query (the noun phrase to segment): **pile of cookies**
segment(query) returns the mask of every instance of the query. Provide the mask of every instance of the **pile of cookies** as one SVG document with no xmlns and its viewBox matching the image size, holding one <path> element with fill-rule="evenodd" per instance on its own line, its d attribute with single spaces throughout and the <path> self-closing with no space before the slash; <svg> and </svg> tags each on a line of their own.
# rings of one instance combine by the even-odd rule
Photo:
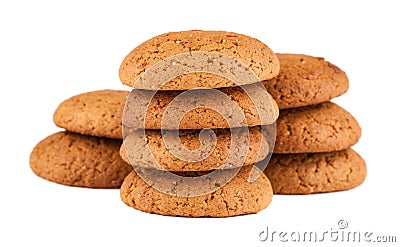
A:
<svg viewBox="0 0 400 247">
<path fill-rule="evenodd" d="M 128 92 L 124 91 L 106 90 L 91 92 L 74 96 L 61 103 L 54 113 L 53 118 L 55 124 L 60 127 L 67 130 L 52 134 L 41 141 L 35 146 L 30 156 L 30 166 L 33 172 L 39 176 L 54 182 L 66 185 L 93 188 L 119 188 L 124 178 L 132 171 L 132 167 L 123 161 L 119 155 L 119 150 L 122 143 L 121 124 L 122 111 Z"/>
<path fill-rule="evenodd" d="M 270 204 L 273 192 L 269 180 L 257 167 L 253 167 L 254 163 L 262 160 L 268 155 L 270 148 L 261 126 L 273 124 L 279 115 L 276 103 L 262 86 L 257 84 L 259 79 L 252 81 L 232 81 L 215 74 L 200 71 L 195 67 L 194 72 L 171 76 L 159 75 L 170 79 L 165 79 L 163 84 L 144 83 L 140 78 L 144 72 L 171 57 L 186 53 L 193 57 L 197 51 L 216 52 L 244 61 L 243 67 L 254 68 L 256 75 L 263 80 L 272 78 L 278 74 L 279 64 L 277 57 L 266 45 L 255 39 L 234 33 L 219 32 L 190 31 L 164 34 L 153 38 L 140 45 L 127 55 L 120 68 L 120 78 L 123 83 L 135 88 L 127 100 L 123 122 L 124 130 L 124 145 L 121 149 L 121 155 L 125 161 L 140 169 L 135 168 L 125 180 L 121 188 L 121 198 L 127 205 L 146 212 L 168 215 L 194 217 L 223 217 L 258 212 Z M 202 53 L 211 64 L 216 61 L 213 53 Z M 173 65 L 191 62 L 181 56 L 173 61 Z M 264 101 L 258 110 L 251 97 Z M 187 179 L 205 176 L 211 173 L 210 177 L 203 180 Z M 174 181 L 169 171 L 179 175 Z M 256 181 L 248 182 L 249 176 L 254 176 Z M 155 178 L 159 178 L 159 187 L 155 186 Z M 241 113 L 235 115 L 234 107 Z M 174 135 L 177 142 L 173 143 Z M 230 181 L 223 180 L 231 177 Z M 150 151 L 145 151 L 146 146 Z"/>
<path fill-rule="evenodd" d="M 357 143 L 361 135 L 361 129 L 355 118 L 343 108 L 329 101 L 333 98 L 341 95 L 347 91 L 349 82 L 345 72 L 322 58 L 296 54 L 277 54 L 280 61 L 281 71 L 277 77 L 263 82 L 268 91 L 272 94 L 280 108 L 280 115 L 277 121 L 277 131 L 274 152 L 265 171 L 272 184 L 275 194 L 305 194 L 345 190 L 353 188 L 361 184 L 366 176 L 366 166 L 364 160 L 350 147 Z"/>
<path fill-rule="evenodd" d="M 320 58 L 296 54 L 274 54 L 268 46 L 253 38 L 235 33 L 210 31 L 186 31 L 162 34 L 143 43 L 130 52 L 122 62 L 119 73 L 122 84 L 132 87 L 133 91 L 104 90 L 89 92 L 74 96 L 61 103 L 56 110 L 53 117 L 55 124 L 65 130 L 49 136 L 35 146 L 30 157 L 30 166 L 34 173 L 48 180 L 65 185 L 95 188 L 120 188 L 122 202 L 141 211 L 165 215 L 193 217 L 224 217 L 258 212 L 270 205 L 273 194 L 303 194 L 329 192 L 351 189 L 362 183 L 366 175 L 365 161 L 351 148 L 361 136 L 361 130 L 353 115 L 329 100 L 346 93 L 349 83 L 346 74 L 336 66 Z M 253 73 L 249 75 L 241 72 L 242 68 Z M 207 65 L 199 63 L 202 58 Z"/>
</svg>

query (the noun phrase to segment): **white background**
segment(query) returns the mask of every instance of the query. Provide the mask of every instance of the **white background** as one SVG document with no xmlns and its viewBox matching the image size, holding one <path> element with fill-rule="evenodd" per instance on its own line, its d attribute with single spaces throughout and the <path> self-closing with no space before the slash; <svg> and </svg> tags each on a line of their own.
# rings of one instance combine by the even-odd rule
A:
<svg viewBox="0 0 400 247">
<path fill-rule="evenodd" d="M 260 242 L 257 235 L 268 226 L 270 230 L 285 231 L 322 231 L 337 228 L 337 222 L 344 218 L 349 224 L 348 230 L 370 231 L 376 234 L 397 235 L 398 245 L 400 241 L 399 184 L 400 165 L 398 159 L 400 138 L 398 120 L 400 40 L 399 33 L 400 14 L 395 1 L 237 1 L 136 1 L 35 1 L 0 1 L 1 156 L 0 189 L 0 246 L 73 246 L 213 246 L 218 244 L 244 246 L 277 246 L 280 242 Z M 196 219 L 159 216 L 140 212 L 124 205 L 120 200 L 118 190 L 98 190 L 68 187 L 49 182 L 34 176 L 29 167 L 29 155 L 36 142 L 59 130 L 52 122 L 52 113 L 61 101 L 76 94 L 99 89 L 129 89 L 119 83 L 118 68 L 125 55 L 142 42 L 160 33 L 190 29 L 228 30 L 249 35 L 261 40 L 277 52 L 303 53 L 323 57 L 345 70 L 350 80 L 350 90 L 336 101 L 357 118 L 363 129 L 363 136 L 355 148 L 365 159 L 368 166 L 368 177 L 363 185 L 351 191 L 328 194 L 301 196 L 275 196 L 270 207 L 255 215 L 218 219 Z M 324 242 L 322 246 L 341 246 L 341 243 Z M 284 246 L 303 246 L 298 243 L 280 243 Z M 385 246 L 367 244 L 363 246 Z"/>
</svg>

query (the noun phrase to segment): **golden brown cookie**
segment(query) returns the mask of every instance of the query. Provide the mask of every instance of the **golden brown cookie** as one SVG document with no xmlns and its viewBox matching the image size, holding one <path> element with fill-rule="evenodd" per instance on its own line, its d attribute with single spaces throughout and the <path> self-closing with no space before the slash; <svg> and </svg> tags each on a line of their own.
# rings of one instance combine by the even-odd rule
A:
<svg viewBox="0 0 400 247">
<path fill-rule="evenodd" d="M 210 31 L 190 30 L 192 31 L 170 32 L 154 37 L 138 46 L 127 55 L 120 66 L 119 75 L 123 84 L 139 89 L 147 89 L 154 90 L 160 87 L 138 81 L 144 73 L 157 64 L 170 58 L 175 57 L 180 54 L 188 54 L 193 56 L 199 52 L 210 52 L 231 58 L 234 64 L 223 67 L 221 73 L 229 73 L 236 63 L 242 63 L 239 67 L 248 68 L 261 80 L 267 80 L 277 75 L 279 71 L 279 60 L 269 47 L 260 41 L 254 38 L 240 34 L 222 31 Z M 158 74 L 157 76 L 167 77 L 162 81 L 167 83 L 160 89 L 165 90 L 183 90 L 197 88 L 216 88 L 237 86 L 257 82 L 243 80 L 233 81 L 213 73 L 197 72 L 193 72 L 170 79 L 166 73 Z M 191 71 L 205 71 L 202 65 L 197 65 L 201 67 L 193 67 Z M 175 64 L 189 64 L 188 62 L 177 59 L 177 61 L 170 61 Z M 212 63 L 217 57 L 208 58 L 209 63 Z"/>
<path fill-rule="evenodd" d="M 366 176 L 366 164 L 360 155 L 351 149 L 346 149 L 341 151 L 321 153 L 285 154 L 273 154 L 265 171 L 264 172 L 270 180 L 275 194 L 306 194 L 328 192 L 347 190 L 351 189 L 361 184 L 364 180 Z"/>
<path fill-rule="evenodd" d="M 279 110 L 276 103 L 261 85 L 257 84 L 252 84 L 241 87 L 214 89 L 208 89 L 184 91 L 161 91 L 155 92 L 147 90 L 134 90 L 128 98 L 124 112 L 124 126 L 131 128 L 154 129 L 177 129 L 232 128 L 248 126 L 265 125 L 275 122 L 279 114 Z M 174 121 L 178 121 L 178 124 L 174 125 Z"/>
<path fill-rule="evenodd" d="M 361 129 L 355 118 L 348 112 L 334 103 L 330 102 L 326 102 L 320 104 L 298 108 L 288 109 L 280 111 L 280 115 L 276 123 L 276 139 L 274 153 L 302 153 L 325 152 L 336 151 L 348 148 L 357 143 L 361 135 Z"/>
<path fill-rule="evenodd" d="M 216 169 L 222 166 L 226 168 L 233 168 L 252 164 L 264 159 L 268 155 L 269 151 L 268 143 L 260 126 L 248 128 L 248 133 L 246 128 L 228 129 L 214 129 L 215 137 L 209 132 L 200 134 L 200 130 L 185 130 L 177 131 L 145 130 L 145 138 L 143 138 L 143 130 L 137 130 L 124 139 L 124 143 L 121 147 L 120 152 L 122 159 L 126 162 L 139 167 L 158 169 L 164 169 L 170 171 L 207 171 Z M 143 144 L 139 144 L 139 139 L 144 139 Z M 146 144 L 149 152 L 144 151 Z M 175 135 L 181 137 L 174 139 Z M 200 143 L 199 136 L 202 136 Z M 166 144 L 167 140 L 169 144 Z"/>
<path fill-rule="evenodd" d="M 129 93 L 128 91 L 110 90 L 101 90 L 84 93 L 74 96 L 62 102 L 56 110 L 53 116 L 54 123 L 59 127 L 67 129 L 66 130 L 82 134 L 104 137 L 122 139 L 122 116 L 124 104 Z"/>
<path fill-rule="evenodd" d="M 196 217 L 226 217 L 247 214 L 256 213 L 267 207 L 271 203 L 273 194 L 271 184 L 265 175 L 257 168 L 254 169 L 255 173 L 259 177 L 250 183 L 248 180 L 252 166 L 245 166 L 228 183 L 211 193 L 190 197 L 191 196 L 179 197 L 169 193 L 163 193 L 151 186 L 141 179 L 134 170 L 126 178 L 121 187 L 120 193 L 122 201 L 129 206 L 145 212 L 173 216 Z M 154 176 L 163 178 L 163 171 L 152 170 Z M 202 188 L 203 184 L 197 184 L 194 182 L 190 188 Z M 178 182 L 175 184 L 169 184 L 174 188 L 180 186 Z M 220 170 L 222 176 L 230 170 Z"/>
<path fill-rule="evenodd" d="M 93 188 L 116 188 L 120 187 L 123 180 L 133 168 L 119 157 L 119 149 L 122 142 L 121 140 L 110 139 L 90 136 L 86 136 L 70 132 L 58 132 L 47 137 L 38 143 L 34 148 L 30 156 L 30 166 L 33 172 L 39 176 L 50 181 L 66 185 Z"/>
<path fill-rule="evenodd" d="M 316 104 L 328 101 L 333 98 L 341 95 L 347 91 L 349 86 L 349 81 L 344 71 L 320 57 L 316 57 L 300 54 L 276 54 L 280 61 L 280 70 L 279 75 L 269 80 L 262 81 L 267 90 L 273 97 L 276 101 L 280 109 L 292 108 Z"/>
</svg>

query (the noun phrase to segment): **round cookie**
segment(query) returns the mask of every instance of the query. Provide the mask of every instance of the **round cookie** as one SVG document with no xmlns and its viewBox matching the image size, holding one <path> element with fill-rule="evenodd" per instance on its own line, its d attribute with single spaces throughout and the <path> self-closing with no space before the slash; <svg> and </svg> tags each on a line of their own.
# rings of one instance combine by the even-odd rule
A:
<svg viewBox="0 0 400 247">
<path fill-rule="evenodd" d="M 330 102 L 326 102 L 320 104 L 298 108 L 288 109 L 280 111 L 280 115 L 276 123 L 276 137 L 274 153 L 303 153 L 326 152 L 342 150 L 350 147 L 358 141 L 361 135 L 361 129 L 355 118 L 348 112 L 334 103 Z"/>
<path fill-rule="evenodd" d="M 65 128 L 66 130 L 86 135 L 90 135 L 104 137 L 122 139 L 122 116 L 124 104 L 129 93 L 128 91 L 110 90 L 102 90 L 98 91 L 94 91 L 81 94 L 71 97 L 60 104 L 54 113 L 53 118 L 54 122 L 58 127 Z"/>
<path fill-rule="evenodd" d="M 159 91 L 155 92 L 147 90 L 133 90 L 127 100 L 124 111 L 123 125 L 129 128 L 154 129 L 178 129 L 231 128 L 272 124 L 278 118 L 279 110 L 275 102 L 262 86 L 262 84 L 251 84 L 240 87 L 215 89 L 205 89 L 185 91 Z M 174 125 L 174 120 L 178 118 L 182 116 L 178 125 Z M 256 100 L 259 104 L 259 107 L 256 106 Z M 227 119 L 231 121 L 230 125 Z M 250 97 L 247 92 L 252 95 Z"/>
<path fill-rule="evenodd" d="M 70 132 L 58 132 L 47 137 L 35 146 L 30 156 L 30 166 L 33 172 L 39 176 L 50 181 L 66 185 L 73 186 L 95 188 L 119 188 L 124 178 L 132 171 L 132 167 L 121 159 L 119 155 L 119 149 L 122 142 L 121 140 L 110 139 L 90 136 L 86 136 Z"/>
<path fill-rule="evenodd" d="M 246 166 L 241 169 L 226 185 L 209 194 L 191 197 L 180 197 L 161 192 L 153 187 L 148 185 L 145 181 L 141 179 L 137 173 L 133 170 L 126 178 L 121 187 L 120 193 L 122 201 L 129 206 L 145 212 L 173 216 L 196 217 L 226 217 L 247 214 L 256 213 L 267 207 L 271 203 L 273 194 L 271 185 L 267 177 L 260 170 L 255 167 L 254 171 L 260 176 L 254 181 L 249 183 L 248 179 L 252 166 Z M 153 170 L 158 177 L 162 176 L 163 171 Z M 222 170 L 222 174 L 229 170 Z M 191 187 L 196 189 L 196 184 Z M 199 184 L 197 187 L 203 185 Z"/>
<path fill-rule="evenodd" d="M 273 154 L 265 171 L 264 172 L 270 180 L 275 194 L 305 194 L 340 191 L 351 189 L 361 184 L 364 180 L 366 176 L 366 165 L 361 156 L 351 149 L 347 149 L 335 152 L 317 153 L 291 154 Z"/>
<path fill-rule="evenodd" d="M 276 54 L 280 61 L 280 70 L 279 75 L 271 79 L 262 81 L 267 90 L 273 97 L 276 101 L 280 109 L 292 108 L 316 104 L 328 101 L 333 98 L 341 95 L 347 91 L 349 86 L 349 81 L 344 71 L 320 57 L 316 57 L 300 54 Z"/>
<path fill-rule="evenodd" d="M 137 82 L 141 76 L 153 66 L 171 57 L 184 53 L 191 54 L 198 52 L 211 52 L 224 55 L 231 58 L 234 61 L 242 63 L 244 67 L 249 68 L 261 80 L 267 80 L 277 75 L 279 71 L 279 60 L 269 47 L 257 39 L 237 33 L 221 31 L 210 31 L 193 30 L 189 31 L 172 32 L 159 35 L 150 39 L 133 49 L 124 59 L 120 67 L 119 74 L 121 82 L 126 85 L 139 89 L 155 90 L 159 88 L 143 83 Z M 224 77 L 212 73 L 198 72 L 193 72 L 167 80 L 161 90 L 184 90 L 196 88 L 214 88 L 229 87 L 253 83 L 248 81 L 238 81 L 234 82 Z M 197 68 L 192 71 L 198 71 L 201 69 Z M 227 71 L 233 67 L 228 66 Z"/>
<path fill-rule="evenodd" d="M 158 169 L 163 169 L 176 172 L 199 171 L 208 171 L 220 168 L 224 163 L 226 168 L 234 168 L 249 165 L 264 159 L 269 154 L 269 146 L 260 126 L 248 128 L 248 136 L 245 129 L 240 128 L 236 129 L 232 129 L 232 133 L 229 129 L 214 129 L 216 142 L 214 148 L 214 143 L 211 135 L 206 134 L 202 136 L 201 143 L 199 138 L 200 130 L 182 130 L 177 133 L 177 131 L 145 130 L 145 137 L 147 148 L 151 151 L 147 153 L 143 151 L 144 147 L 139 144 L 137 140 L 142 137 L 143 131 L 135 131 L 124 139 L 124 143 L 121 147 L 120 152 L 122 159 L 126 162 L 139 167 Z M 171 135 L 179 135 L 180 139 L 178 144 L 174 152 L 165 144 L 166 139 L 174 143 Z M 183 147 L 191 152 L 200 150 L 199 155 L 189 153 L 189 159 L 185 158 L 181 147 Z"/>
</svg>

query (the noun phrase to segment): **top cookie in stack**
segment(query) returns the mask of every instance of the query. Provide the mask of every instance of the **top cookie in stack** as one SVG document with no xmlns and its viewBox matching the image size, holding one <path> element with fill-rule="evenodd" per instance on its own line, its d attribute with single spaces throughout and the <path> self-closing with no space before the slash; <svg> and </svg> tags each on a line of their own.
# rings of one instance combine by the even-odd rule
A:
<svg viewBox="0 0 400 247">
<path fill-rule="evenodd" d="M 273 97 L 276 101 L 280 109 L 294 108 L 322 103 L 328 101 L 345 93 L 349 87 L 349 81 L 345 72 L 335 65 L 320 57 L 315 57 L 302 54 L 283 54 L 277 53 L 280 63 L 280 71 L 279 75 L 271 79 L 262 81 L 267 90 Z"/>
<path fill-rule="evenodd" d="M 233 81 L 215 74 L 200 72 L 187 74 L 172 78 L 163 85 L 157 85 L 158 87 L 151 83 L 142 83 L 141 76 L 152 67 L 165 60 L 181 54 L 197 52 L 211 52 L 230 57 L 235 59 L 254 72 L 260 80 L 267 80 L 276 76 L 279 72 L 279 60 L 269 47 L 260 41 L 248 36 L 231 32 L 219 31 L 206 31 L 194 30 L 192 31 L 172 32 L 163 34 L 155 37 L 141 44 L 126 56 L 121 65 L 119 73 L 120 77 L 122 83 L 137 89 L 158 90 L 185 90 L 197 88 L 215 88 L 230 87 L 254 83 L 259 81 Z M 166 74 L 159 74 L 157 76 L 166 77 Z"/>
<path fill-rule="evenodd" d="M 261 82 L 277 76 L 279 71 L 279 60 L 268 46 L 256 39 L 236 33 L 217 31 L 201 31 L 197 30 L 162 34 L 143 43 L 130 52 L 123 61 L 119 70 L 121 82 L 134 88 L 126 102 L 123 120 L 124 144 L 121 148 L 121 157 L 137 168 L 126 179 L 121 189 L 121 198 L 128 205 L 143 211 L 167 215 L 223 217 L 257 212 L 269 205 L 272 198 L 272 189 L 266 176 L 256 167 L 251 167 L 254 163 L 264 159 L 272 150 L 263 132 L 263 126 L 273 124 L 278 116 L 278 107 L 275 101 L 267 92 Z M 228 176 L 233 169 L 242 167 L 238 173 L 225 182 L 213 181 L 210 191 L 205 191 L 211 178 L 205 183 L 181 183 L 185 178 L 201 176 L 219 169 L 217 180 Z M 152 177 L 163 177 L 164 186 L 174 185 L 166 191 L 161 188 L 145 186 L 143 174 L 152 174 Z M 166 179 L 169 175 L 162 170 L 172 171 L 180 176 L 181 180 L 172 182 Z M 190 191 L 183 195 L 179 192 L 182 188 Z M 255 181 L 250 182 L 249 176 L 253 176 Z M 149 183 L 156 186 L 155 180 Z"/>
</svg>

